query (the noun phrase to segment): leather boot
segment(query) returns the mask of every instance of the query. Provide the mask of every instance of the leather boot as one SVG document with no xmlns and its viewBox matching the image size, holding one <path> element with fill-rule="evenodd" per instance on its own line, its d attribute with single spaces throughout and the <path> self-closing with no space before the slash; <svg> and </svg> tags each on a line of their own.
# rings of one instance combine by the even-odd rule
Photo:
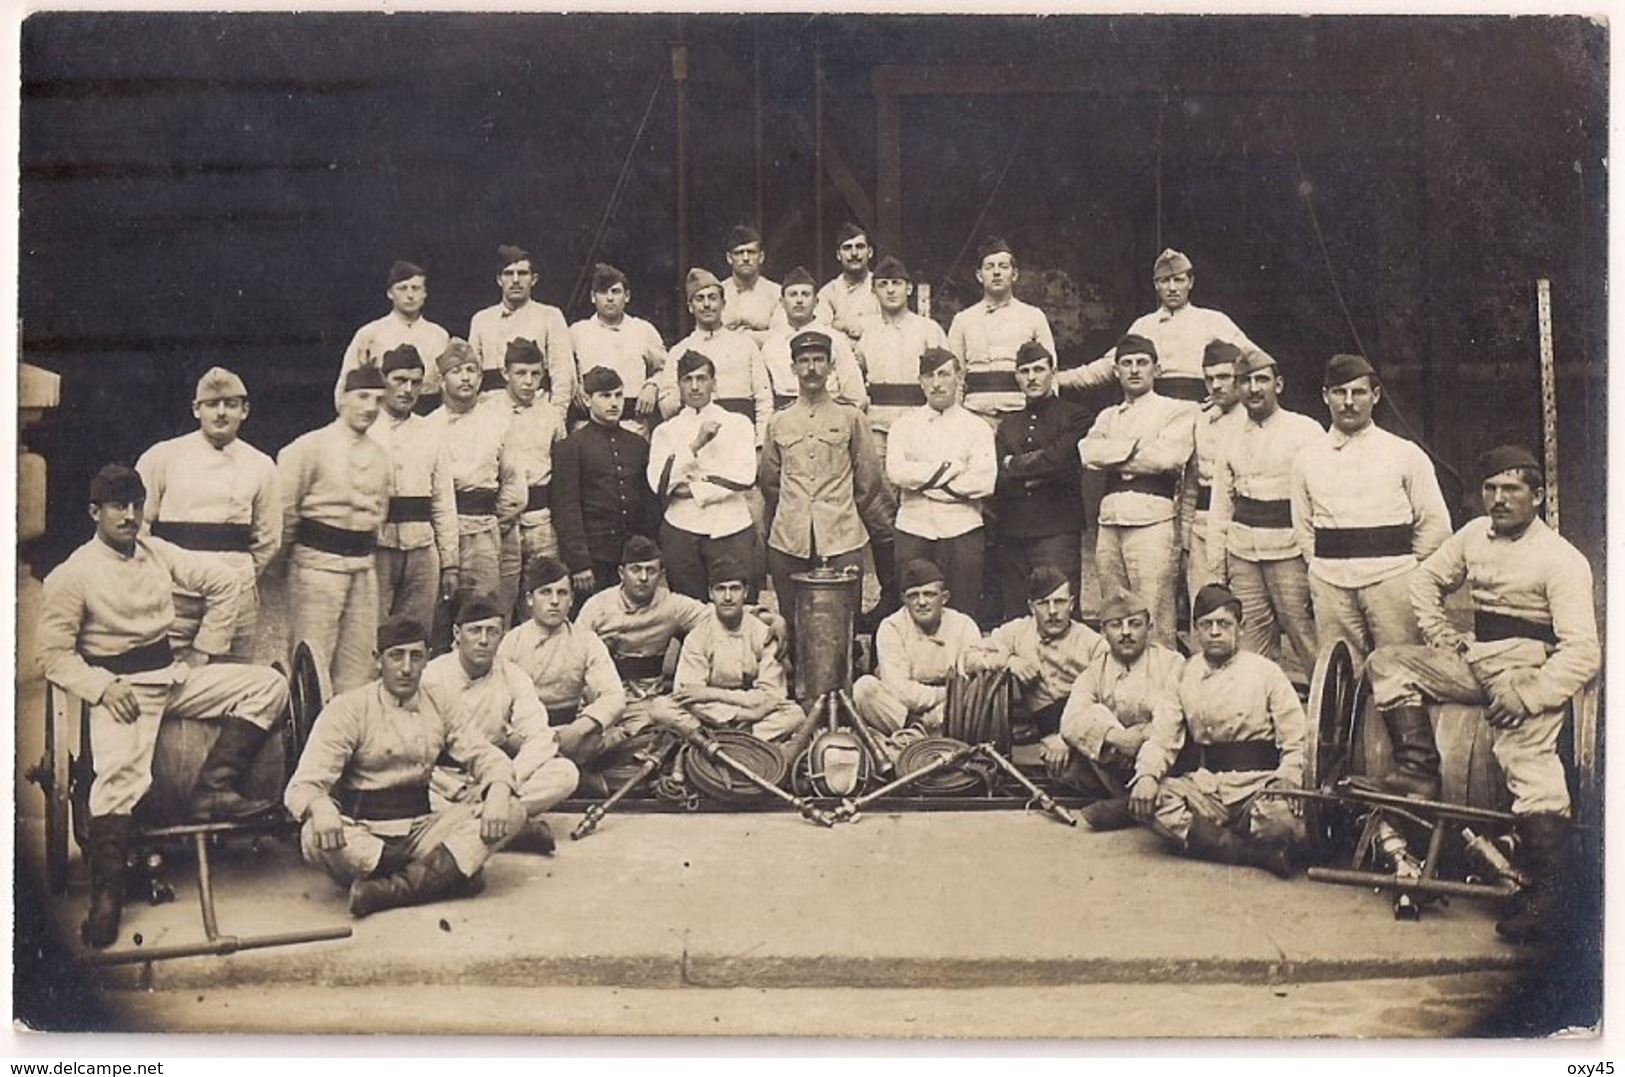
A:
<svg viewBox="0 0 1625 1077">
<path fill-rule="evenodd" d="M 93 817 L 89 823 L 88 859 L 91 876 L 91 898 L 88 913 L 81 927 L 81 937 L 86 946 L 100 949 L 111 945 L 118 937 L 124 894 L 125 863 L 133 827 L 133 819 L 129 814 Z"/>
<path fill-rule="evenodd" d="M 1132 828 L 1138 824 L 1131 812 L 1127 798 L 1112 798 L 1094 802 L 1083 808 L 1080 813 L 1087 826 L 1094 831 L 1113 831 Z"/>
<path fill-rule="evenodd" d="M 1283 879 L 1292 878 L 1293 868 L 1286 850 L 1281 846 L 1254 838 L 1243 836 L 1220 826 L 1201 816 L 1192 819 L 1187 837 L 1187 853 L 1198 858 L 1231 865 L 1259 867 Z"/>
<path fill-rule="evenodd" d="M 507 851 L 528 853 L 550 857 L 556 850 L 556 840 L 548 822 L 539 818 L 533 818 L 528 820 L 515 836 L 503 847 Z"/>
<path fill-rule="evenodd" d="M 452 854 L 443 846 L 438 846 L 422 859 L 411 862 L 398 873 L 377 879 L 361 880 L 352 883 L 349 894 L 349 911 L 353 917 L 362 918 L 380 910 L 429 903 L 451 895 L 459 889 L 469 886 L 467 877 L 463 876 Z"/>
<path fill-rule="evenodd" d="M 1536 880 L 1528 890 L 1519 895 L 1508 915 L 1495 925 L 1498 935 L 1510 942 L 1528 944 L 1546 941 L 1569 925 L 1565 921 L 1571 886 L 1571 824 L 1568 817 L 1554 813 L 1538 813 L 1519 818 L 1518 825 L 1522 853 L 1520 866 Z"/>
<path fill-rule="evenodd" d="M 1392 746 L 1396 769 L 1381 779 L 1378 784 L 1381 791 L 1393 795 L 1435 800 L 1439 798 L 1441 785 L 1440 756 L 1436 745 L 1432 723 L 1426 708 L 1421 706 L 1402 706 L 1381 712 Z"/>
<path fill-rule="evenodd" d="M 265 800 L 250 800 L 240 795 L 234 787 L 252 763 L 270 732 L 242 718 L 229 717 L 219 720 L 219 734 L 203 764 L 189 802 L 189 812 L 195 821 L 236 819 L 263 814 L 275 806 L 273 802 Z"/>
</svg>

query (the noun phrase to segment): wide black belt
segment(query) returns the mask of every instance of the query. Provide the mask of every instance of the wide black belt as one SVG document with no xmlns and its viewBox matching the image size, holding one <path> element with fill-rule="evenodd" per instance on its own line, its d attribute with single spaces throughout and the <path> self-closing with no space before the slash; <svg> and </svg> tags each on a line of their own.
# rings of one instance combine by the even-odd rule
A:
<svg viewBox="0 0 1625 1077">
<path fill-rule="evenodd" d="M 726 411 L 741 415 L 754 421 L 755 419 L 756 404 L 754 398 L 717 398 L 713 401 Z"/>
<path fill-rule="evenodd" d="M 296 542 L 309 548 L 341 556 L 366 556 L 372 554 L 376 546 L 376 534 L 373 530 L 361 531 L 340 528 L 307 518 L 299 518 L 296 531 Z"/>
<path fill-rule="evenodd" d="M 1020 392 L 1013 370 L 1009 371 L 975 371 L 967 373 L 965 380 L 965 393 Z"/>
<path fill-rule="evenodd" d="M 430 813 L 429 791 L 427 785 L 414 785 L 370 790 L 343 789 L 336 791 L 335 797 L 342 815 L 358 820 L 393 820 L 418 817 Z"/>
<path fill-rule="evenodd" d="M 159 520 L 152 524 L 152 535 L 190 550 L 208 552 L 250 552 L 253 540 L 252 524 L 191 522 Z"/>
<path fill-rule="evenodd" d="M 484 369 L 481 375 L 480 391 L 484 392 L 504 389 L 507 383 L 504 372 L 500 369 Z"/>
<path fill-rule="evenodd" d="M 579 705 L 562 705 L 554 707 L 547 707 L 549 727 L 556 727 L 570 724 L 577 718 L 579 711 Z"/>
<path fill-rule="evenodd" d="M 775 411 L 781 411 L 786 409 L 792 405 L 798 398 L 798 396 L 779 393 L 774 393 L 774 407 Z"/>
<path fill-rule="evenodd" d="M 1209 510 L 1211 506 L 1211 502 L 1212 488 L 1210 484 L 1204 483 L 1199 483 L 1197 490 L 1195 508 L 1198 510 Z"/>
<path fill-rule="evenodd" d="M 918 406 L 926 403 L 924 391 L 918 384 L 886 384 L 878 383 L 870 385 L 868 390 L 871 405 L 895 407 Z"/>
<path fill-rule="evenodd" d="M 1315 556 L 1331 559 L 1341 559 L 1409 555 L 1412 551 L 1412 527 L 1408 523 L 1382 526 L 1358 528 L 1315 528 Z"/>
<path fill-rule="evenodd" d="M 644 680 L 662 676 L 664 669 L 664 654 L 656 655 L 614 656 L 613 660 L 618 673 L 624 681 Z"/>
<path fill-rule="evenodd" d="M 497 511 L 498 490 L 490 488 L 476 488 L 465 490 L 457 490 L 455 494 L 456 508 L 459 515 L 466 516 L 495 516 Z"/>
<path fill-rule="evenodd" d="M 124 676 L 166 669 L 174 663 L 173 651 L 167 638 L 161 638 L 155 642 L 134 648 L 119 655 L 107 656 L 84 655 L 84 660 L 89 664 L 117 675 Z"/>
<path fill-rule="evenodd" d="M 1121 492 L 1137 492 L 1170 499 L 1176 496 L 1178 484 L 1177 476 L 1171 473 L 1159 473 L 1152 475 L 1138 475 L 1124 476 L 1116 472 L 1109 472 L 1106 477 L 1104 492 L 1108 495 Z"/>
<path fill-rule="evenodd" d="M 1474 615 L 1474 632 L 1479 642 L 1489 642 L 1507 639 L 1528 638 L 1555 646 L 1558 641 L 1552 626 L 1509 615 L 1486 611 L 1476 611 Z"/>
<path fill-rule="evenodd" d="M 531 485 L 528 489 L 527 499 L 524 511 L 529 512 L 551 508 L 550 491 L 550 484 Z"/>
<path fill-rule="evenodd" d="M 1274 770 L 1279 766 L 1280 756 L 1277 745 L 1268 741 L 1248 741 L 1228 743 L 1201 745 L 1202 766 L 1211 772 L 1262 771 Z"/>
<path fill-rule="evenodd" d="M 386 518 L 386 522 L 396 524 L 418 522 L 430 522 L 432 514 L 432 498 L 428 496 L 392 496 L 389 500 Z"/>
<path fill-rule="evenodd" d="M 1154 382 L 1154 389 L 1159 395 L 1173 399 L 1201 403 L 1207 398 L 1208 394 L 1205 383 L 1202 378 L 1177 375 L 1164 375 L 1156 378 Z"/>
<path fill-rule="evenodd" d="M 1234 498 L 1233 518 L 1236 523 L 1259 528 L 1289 528 L 1293 526 L 1291 502 L 1285 499 L 1275 500 L 1263 500 L 1237 494 Z"/>
</svg>

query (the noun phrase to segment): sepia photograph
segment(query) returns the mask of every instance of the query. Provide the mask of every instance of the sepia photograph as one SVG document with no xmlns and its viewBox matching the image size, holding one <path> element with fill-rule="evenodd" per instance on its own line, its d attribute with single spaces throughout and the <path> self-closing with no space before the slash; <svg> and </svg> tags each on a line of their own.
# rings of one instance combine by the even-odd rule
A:
<svg viewBox="0 0 1625 1077">
<path fill-rule="evenodd" d="M 1095 14 L 1063 9 L 1021 14 L 386 11 L 39 11 L 14 17 L 17 141 L 13 1014 L 16 1042 L 46 1051 L 66 1033 L 446 1037 L 667 1038 L 726 1050 L 727 1042 L 1033 1043 L 1086 1053 L 1109 1041 L 1315 1045 L 1593 1043 L 1603 1034 L 1610 24 L 1584 15 Z"/>
</svg>

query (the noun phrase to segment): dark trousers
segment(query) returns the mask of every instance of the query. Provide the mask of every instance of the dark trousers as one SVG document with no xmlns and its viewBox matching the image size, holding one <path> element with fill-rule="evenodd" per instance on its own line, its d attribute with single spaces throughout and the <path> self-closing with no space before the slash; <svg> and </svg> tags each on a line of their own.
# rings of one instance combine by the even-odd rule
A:
<svg viewBox="0 0 1625 1077">
<path fill-rule="evenodd" d="M 1079 532 L 1069 532 L 1057 535 L 1025 538 L 1005 536 L 995 555 L 1002 593 L 1002 620 L 1006 621 L 1027 615 L 1026 598 L 1026 580 L 1031 571 L 1039 565 L 1048 565 L 1058 570 L 1070 581 L 1075 599 L 1081 595 L 1081 548 Z"/>
<path fill-rule="evenodd" d="M 754 528 L 748 528 L 729 536 L 715 538 L 687 531 L 662 521 L 659 538 L 667 583 L 672 591 L 708 602 L 708 581 L 710 566 L 720 559 L 731 559 L 747 572 L 747 601 L 757 602 L 762 582 L 761 567 L 755 555 Z"/>
<path fill-rule="evenodd" d="M 930 540 L 897 529 L 895 535 L 895 552 L 899 575 L 908 561 L 918 558 L 929 560 L 942 570 L 949 595 L 947 605 L 979 620 L 985 545 L 985 530 L 979 527 L 964 534 L 950 538 Z"/>
</svg>

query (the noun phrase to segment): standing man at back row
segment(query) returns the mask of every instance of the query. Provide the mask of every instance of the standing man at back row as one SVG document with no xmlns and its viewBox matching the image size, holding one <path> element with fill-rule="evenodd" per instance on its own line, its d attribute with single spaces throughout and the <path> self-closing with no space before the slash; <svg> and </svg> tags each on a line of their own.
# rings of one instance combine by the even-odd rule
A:
<svg viewBox="0 0 1625 1077">
<path fill-rule="evenodd" d="M 752 226 L 741 224 L 731 229 L 727 238 L 726 258 L 731 270 L 729 277 L 722 282 L 723 304 L 722 319 L 725 327 L 748 336 L 759 346 L 765 341 L 769 332 L 782 317 L 779 310 L 781 292 L 780 285 L 762 275 L 765 254 L 761 234 Z"/>
<path fill-rule="evenodd" d="M 538 279 L 536 261 L 529 251 L 509 244 L 498 247 L 500 303 L 476 313 L 471 320 L 468 342 L 481 368 L 480 392 L 493 395 L 506 385 L 503 370 L 509 343 L 522 338 L 532 341 L 543 355 L 548 374 L 547 397 L 562 422 L 575 391 L 575 358 L 567 321 L 559 309 L 532 299 L 531 293 Z"/>
<path fill-rule="evenodd" d="M 984 290 L 981 301 L 956 313 L 948 332 L 948 348 L 961 360 L 965 374 L 964 407 L 996 426 L 1002 414 L 1022 410 L 1025 401 L 1017 385 L 1014 373 L 1017 353 L 1024 343 L 1037 342 L 1053 357 L 1056 353 L 1055 339 L 1043 310 L 1017 299 L 1013 290 L 1020 273 L 1012 249 L 1004 239 L 990 236 L 979 246 L 976 278 Z"/>
<path fill-rule="evenodd" d="M 1376 647 L 1421 643 L 1420 629 L 1410 599 L 1410 585 L 1417 565 L 1433 554 L 1450 535 L 1450 517 L 1431 462 L 1418 446 L 1375 425 L 1371 414 L 1381 399 L 1381 382 L 1368 360 L 1358 355 L 1335 355 L 1328 363 L 1321 393 L 1331 413 L 1332 429 L 1295 458 L 1290 485 L 1297 546 L 1307 563 L 1317 631 L 1322 644 L 1340 638 L 1349 642 L 1358 663 Z"/>
<path fill-rule="evenodd" d="M 861 337 L 866 323 L 879 314 L 879 306 L 873 289 L 870 268 L 873 250 L 866 230 L 850 222 L 843 225 L 839 233 L 836 253 L 842 272 L 823 286 L 817 294 L 815 320 L 842 333 L 853 342 Z"/>
<path fill-rule="evenodd" d="M 348 372 L 361 366 L 377 366 L 386 354 L 404 345 L 411 345 L 426 361 L 431 361 L 444 350 L 450 338 L 447 330 L 423 316 L 428 297 L 427 270 L 413 263 L 397 259 L 389 269 L 386 295 L 392 307 L 389 313 L 359 328 L 346 350 L 335 387 L 335 404 L 342 395 L 344 380 Z M 421 396 L 433 398 L 440 391 L 437 371 L 427 370 Z"/>
</svg>

